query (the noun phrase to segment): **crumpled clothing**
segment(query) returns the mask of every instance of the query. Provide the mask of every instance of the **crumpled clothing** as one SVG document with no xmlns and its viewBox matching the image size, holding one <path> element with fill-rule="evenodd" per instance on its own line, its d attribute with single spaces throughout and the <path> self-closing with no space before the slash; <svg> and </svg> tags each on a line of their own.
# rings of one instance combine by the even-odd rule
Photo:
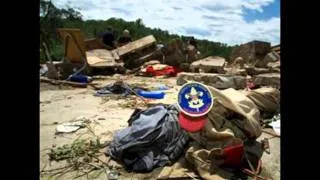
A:
<svg viewBox="0 0 320 180">
<path fill-rule="evenodd" d="M 157 167 L 161 167 L 175 162 L 180 156 L 184 150 L 189 138 L 188 133 L 181 129 L 178 123 L 178 107 L 175 105 L 171 105 L 167 107 L 161 105 L 159 106 L 155 106 L 143 111 L 136 111 L 134 115 L 129 120 L 130 126 L 115 133 L 113 141 L 110 144 L 107 153 L 113 158 L 122 162 L 128 171 L 147 172 Z"/>
<path fill-rule="evenodd" d="M 113 94 L 117 94 L 123 96 L 133 95 L 133 94 L 137 93 L 138 90 L 146 90 L 145 88 L 135 87 L 131 87 L 130 85 L 123 83 L 111 83 L 113 84 L 109 84 L 97 91 L 98 92 L 94 95 L 97 96 L 104 96 Z M 135 92 L 132 92 L 133 91 Z"/>
</svg>

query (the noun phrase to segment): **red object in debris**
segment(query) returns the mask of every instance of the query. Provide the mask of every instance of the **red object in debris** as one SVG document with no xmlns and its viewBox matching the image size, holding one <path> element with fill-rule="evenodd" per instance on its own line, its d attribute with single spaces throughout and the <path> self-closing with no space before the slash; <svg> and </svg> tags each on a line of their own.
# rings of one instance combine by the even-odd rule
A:
<svg viewBox="0 0 320 180">
<path fill-rule="evenodd" d="M 229 146 L 223 149 L 224 155 L 225 156 L 224 163 L 226 165 L 240 165 L 244 152 L 244 147 L 242 143 L 240 144 Z"/>
<path fill-rule="evenodd" d="M 252 89 L 255 87 L 254 83 L 251 81 L 247 81 L 247 88 Z"/>
<path fill-rule="evenodd" d="M 153 76 L 160 76 L 164 75 L 175 76 L 180 72 L 183 72 L 180 69 L 173 66 L 167 66 L 165 67 L 161 70 L 154 70 L 153 66 L 151 65 L 149 65 L 148 67 L 147 65 L 146 72 L 152 75 Z"/>
</svg>

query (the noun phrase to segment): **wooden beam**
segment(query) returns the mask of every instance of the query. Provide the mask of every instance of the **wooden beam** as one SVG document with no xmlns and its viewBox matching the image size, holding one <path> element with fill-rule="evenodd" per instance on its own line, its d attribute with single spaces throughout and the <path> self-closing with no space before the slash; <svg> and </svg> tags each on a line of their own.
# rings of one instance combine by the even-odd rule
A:
<svg viewBox="0 0 320 180">
<path fill-rule="evenodd" d="M 87 87 L 87 83 L 80 83 L 68 81 L 60 80 L 49 79 L 45 77 L 40 77 L 40 82 L 44 82 L 49 83 L 55 85 L 63 84 L 64 85 L 69 85 L 75 87 L 85 88 Z"/>
</svg>

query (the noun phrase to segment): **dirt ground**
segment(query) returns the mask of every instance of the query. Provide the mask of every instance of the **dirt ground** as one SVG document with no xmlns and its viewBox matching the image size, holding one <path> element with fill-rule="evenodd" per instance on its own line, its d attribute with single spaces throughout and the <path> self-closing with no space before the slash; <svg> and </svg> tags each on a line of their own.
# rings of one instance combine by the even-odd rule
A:
<svg viewBox="0 0 320 180">
<path fill-rule="evenodd" d="M 93 95 L 96 91 L 92 87 L 82 88 L 75 88 L 64 86 L 51 85 L 46 83 L 40 83 L 40 170 L 47 170 L 63 166 L 65 162 L 53 162 L 49 163 L 48 154 L 48 150 L 54 146 L 58 146 L 71 143 L 77 138 L 83 139 L 95 137 L 99 137 L 103 141 L 112 141 L 113 133 L 117 130 L 127 127 L 127 121 L 134 110 L 134 107 L 123 107 L 128 105 L 127 99 L 108 99 L 101 97 L 97 97 Z M 271 154 L 264 153 L 263 158 L 263 170 L 261 175 L 275 179 L 280 179 L 280 138 L 273 138 L 268 141 L 270 142 Z M 91 130 L 87 128 L 83 128 L 73 133 L 60 135 L 55 135 L 55 129 L 58 124 L 83 117 L 92 120 L 90 124 Z M 160 79 L 128 76 L 123 78 L 124 81 L 131 84 L 136 84 L 143 87 L 152 87 L 158 84 L 164 84 L 172 87 L 176 86 L 176 78 Z M 157 167 L 153 172 L 146 174 L 131 173 L 121 172 L 119 179 L 155 179 L 162 169 Z M 112 83 L 119 78 L 116 76 L 107 76 L 102 79 L 93 81 L 102 86 Z M 58 177 L 41 176 L 41 179 L 72 179 L 77 173 L 71 172 Z M 97 179 L 107 179 L 106 173 L 102 173 Z M 272 137 L 264 133 L 259 139 L 266 137 Z M 85 176 L 76 179 L 87 179 Z M 119 166 L 116 162 L 112 162 L 115 166 Z M 133 105 L 138 104 L 133 101 Z"/>
</svg>

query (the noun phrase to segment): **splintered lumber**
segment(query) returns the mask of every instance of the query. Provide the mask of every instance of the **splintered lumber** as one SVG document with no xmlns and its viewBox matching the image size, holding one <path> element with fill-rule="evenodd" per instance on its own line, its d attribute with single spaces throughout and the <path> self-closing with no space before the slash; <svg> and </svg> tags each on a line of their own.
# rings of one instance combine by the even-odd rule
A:
<svg viewBox="0 0 320 180">
<path fill-rule="evenodd" d="M 145 37 L 129 43 L 114 50 L 112 51 L 116 53 L 120 56 L 120 57 L 131 52 L 137 51 L 148 47 L 156 43 L 156 40 L 154 36 L 152 35 L 150 35 Z"/>
<path fill-rule="evenodd" d="M 40 77 L 40 82 L 44 82 L 49 83 L 55 85 L 63 84 L 64 85 L 69 85 L 75 87 L 85 88 L 87 87 L 87 83 L 80 83 L 68 81 L 62 80 L 57 80 L 49 79 L 45 77 Z"/>
</svg>

